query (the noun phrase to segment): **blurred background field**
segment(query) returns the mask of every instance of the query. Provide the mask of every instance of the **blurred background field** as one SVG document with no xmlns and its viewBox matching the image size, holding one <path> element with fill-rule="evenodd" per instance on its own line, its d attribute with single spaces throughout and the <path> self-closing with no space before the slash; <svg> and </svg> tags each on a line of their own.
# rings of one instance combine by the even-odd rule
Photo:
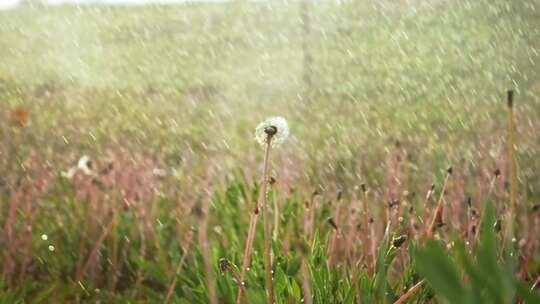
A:
<svg viewBox="0 0 540 304">
<path fill-rule="evenodd" d="M 273 173 L 284 198 L 302 202 L 317 188 L 332 197 L 339 188 L 352 200 L 361 183 L 368 184 L 377 202 L 393 201 L 415 192 L 421 197 L 433 182 L 439 188 L 450 165 L 457 175 L 455 202 L 470 197 L 483 202 L 494 170 L 501 170 L 498 199 L 504 201 L 508 182 L 506 90 L 514 88 L 519 195 L 525 210 L 538 201 L 540 189 L 540 0 L 513 1 L 488 0 L 379 1 L 353 0 L 349 1 L 235 1 L 219 3 L 192 2 L 181 5 L 44 5 L 30 0 L 13 9 L 0 10 L 0 223 L 11 241 L 22 246 L 4 257 L 15 256 L 27 239 L 16 236 L 29 223 L 34 223 L 30 252 L 42 230 L 61 235 L 75 262 L 67 266 L 56 260 L 54 275 L 69 283 L 80 251 L 77 232 L 64 232 L 69 215 L 84 222 L 86 212 L 76 208 L 77 201 L 93 201 L 90 193 L 99 192 L 99 204 L 111 201 L 158 201 L 168 206 L 137 216 L 148 221 L 148 238 L 156 238 L 164 222 L 162 241 L 167 249 L 155 261 L 165 273 L 183 252 L 174 241 L 174 225 L 185 237 L 189 223 L 177 220 L 194 205 L 176 208 L 172 202 L 197 201 L 208 191 L 222 195 L 255 185 L 261 171 L 262 149 L 254 140 L 254 127 L 263 119 L 276 114 L 288 119 L 292 138 L 273 155 Z M 214 215 L 224 220 L 227 237 L 214 233 L 216 260 L 229 245 L 233 247 L 231 259 L 240 262 L 245 228 L 232 220 L 243 215 L 225 208 Z M 76 164 L 83 155 L 88 155 L 97 171 L 114 164 L 114 177 L 105 177 L 96 184 L 78 175 L 71 181 L 60 176 Z M 4 267 L 5 285 L 18 281 L 5 276 L 26 264 L 28 277 L 40 272 L 39 259 L 29 258 Z M 105 241 L 122 248 L 122 235 L 129 235 L 129 215 L 125 214 L 115 239 L 107 232 Z M 108 206 L 91 221 L 95 242 L 108 222 Z M 27 186 L 41 199 L 12 207 L 15 193 L 24 193 Z M 185 274 L 194 290 L 203 276 Z M 61 204 L 65 210 L 56 216 L 50 204 Z M 136 266 L 127 280 L 138 286 Z M 88 274 L 89 281 L 99 286 L 99 275 Z M 28 218 L 28 209 L 46 215 Z M 188 290 L 180 290 L 177 297 L 188 296 Z M 89 265 L 101 263 L 90 256 Z"/>
<path fill-rule="evenodd" d="M 247 155 L 257 155 L 258 148 L 251 139 L 254 125 L 264 117 L 279 114 L 289 119 L 294 138 L 283 153 L 332 176 L 341 170 L 354 176 L 363 174 L 358 168 L 359 157 L 377 167 L 388 144 L 398 140 L 413 154 L 420 169 L 424 164 L 429 169 L 461 160 L 472 161 L 479 158 L 497 159 L 503 130 L 505 92 L 509 87 L 517 90 L 518 123 L 520 128 L 520 159 L 527 163 L 539 159 L 537 150 L 540 101 L 538 1 L 525 1 L 510 4 L 504 1 L 433 1 L 427 2 L 403 1 L 353 2 L 318 2 L 310 4 L 311 31 L 306 39 L 302 33 L 300 4 L 296 2 L 240 2 L 175 6 L 84 6 L 24 7 L 0 12 L 0 69 L 3 116 L 13 106 L 22 105 L 30 110 L 30 126 L 24 131 L 34 145 L 73 162 L 66 153 L 80 154 L 99 153 L 101 148 L 123 141 L 135 143 L 134 149 L 162 150 L 175 167 L 179 158 L 194 151 L 199 156 L 213 155 L 229 159 L 234 167 Z M 303 80 L 302 39 L 306 40 L 312 59 L 311 86 L 306 89 Z M 535 173 L 526 170 L 522 173 L 530 176 Z"/>
</svg>

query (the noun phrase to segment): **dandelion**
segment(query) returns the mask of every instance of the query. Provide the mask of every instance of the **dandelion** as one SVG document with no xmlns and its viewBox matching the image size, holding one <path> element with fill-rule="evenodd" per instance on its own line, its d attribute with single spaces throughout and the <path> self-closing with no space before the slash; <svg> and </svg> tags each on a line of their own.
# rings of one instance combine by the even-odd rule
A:
<svg viewBox="0 0 540 304">
<path fill-rule="evenodd" d="M 41 237 L 42 240 L 44 241 L 48 240 L 48 236 L 46 234 L 42 234 Z"/>
<path fill-rule="evenodd" d="M 77 168 L 87 175 L 92 175 L 93 173 L 91 169 L 92 165 L 92 161 L 91 160 L 87 155 L 83 155 L 79 160 L 77 166 Z"/>
<path fill-rule="evenodd" d="M 286 121 L 283 117 L 271 117 L 262 122 L 256 127 L 255 134 L 256 141 L 260 144 L 264 146 L 270 141 L 272 147 L 276 147 L 280 145 L 288 138 L 289 134 L 289 130 L 288 125 Z"/>
<path fill-rule="evenodd" d="M 255 132 L 255 138 L 257 142 L 265 147 L 261 197 L 261 204 L 263 213 L 264 229 L 264 261 L 266 277 L 267 303 L 271 304 L 274 303 L 274 294 L 272 272 L 272 262 L 270 238 L 270 226 L 268 217 L 267 198 L 267 191 L 270 180 L 268 177 L 269 167 L 269 158 L 271 147 L 276 147 L 283 143 L 287 138 L 289 134 L 288 126 L 285 119 L 281 117 L 272 117 L 264 121 L 257 126 Z M 240 282 L 241 286 L 246 283 L 244 281 L 246 272 L 249 267 L 255 232 L 259 210 L 259 203 L 257 202 L 251 216 L 246 244 L 240 277 Z M 236 303 L 240 304 L 243 288 L 239 288 L 237 296 Z"/>
</svg>

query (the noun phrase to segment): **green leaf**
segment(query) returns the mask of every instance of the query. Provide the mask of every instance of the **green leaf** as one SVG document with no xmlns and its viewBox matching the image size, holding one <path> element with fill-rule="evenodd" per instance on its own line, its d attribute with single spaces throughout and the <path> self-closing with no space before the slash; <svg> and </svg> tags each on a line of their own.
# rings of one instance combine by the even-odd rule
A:
<svg viewBox="0 0 540 304">
<path fill-rule="evenodd" d="M 518 294 L 520 298 L 522 298 L 525 303 L 540 303 L 540 296 L 538 296 L 535 292 L 530 290 L 528 286 L 525 285 L 518 281 L 517 280 L 515 284 L 517 293 Z"/>
<path fill-rule="evenodd" d="M 446 252 L 436 241 L 430 240 L 424 248 L 417 249 L 415 253 L 415 259 L 418 270 L 426 279 L 430 286 L 435 290 L 437 294 L 445 298 L 452 303 L 463 303 L 467 302 L 466 290 L 461 284 L 461 279 L 457 268 Z"/>
<path fill-rule="evenodd" d="M 43 303 L 45 299 L 47 299 L 52 292 L 56 289 L 56 284 L 53 284 L 53 285 L 46 289 L 38 293 L 34 298 L 31 303 L 37 304 L 39 303 Z"/>
<path fill-rule="evenodd" d="M 494 210 L 491 204 L 487 203 L 484 210 L 480 232 L 480 243 L 478 247 L 477 256 L 478 271 L 481 273 L 482 280 L 487 290 L 487 294 L 492 303 L 502 303 L 500 304 L 511 302 L 512 296 L 510 290 L 512 286 L 511 276 L 508 276 L 501 268 L 501 264 L 498 260 L 497 255 L 496 235 L 493 227 L 496 220 Z"/>
</svg>

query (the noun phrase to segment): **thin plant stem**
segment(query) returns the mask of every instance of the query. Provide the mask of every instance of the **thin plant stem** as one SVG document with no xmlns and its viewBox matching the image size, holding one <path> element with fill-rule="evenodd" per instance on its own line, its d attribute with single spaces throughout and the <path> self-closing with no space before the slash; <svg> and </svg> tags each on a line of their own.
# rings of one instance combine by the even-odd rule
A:
<svg viewBox="0 0 540 304">
<path fill-rule="evenodd" d="M 424 283 L 424 280 L 422 280 L 420 281 L 412 287 L 395 302 L 393 303 L 396 304 L 400 304 L 404 303 L 415 293 L 421 288 Z"/>
<path fill-rule="evenodd" d="M 255 232 L 256 224 L 258 217 L 258 206 L 257 202 L 255 207 L 250 218 L 250 222 L 248 230 L 248 234 L 245 247 L 244 255 L 240 277 L 239 286 L 236 303 L 240 304 L 241 298 L 245 288 L 245 276 L 250 263 L 252 248 L 253 240 Z"/>
<path fill-rule="evenodd" d="M 109 289 L 114 292 L 117 283 L 118 269 L 118 216 L 118 212 L 116 204 L 116 200 L 112 200 L 112 209 L 113 217 L 112 222 L 113 220 L 111 235 L 111 245 L 112 249 L 111 266 L 111 279 L 109 283 Z"/>
<path fill-rule="evenodd" d="M 191 231 L 186 242 L 186 245 L 184 249 L 174 274 L 174 277 L 168 289 L 164 303 L 166 304 L 170 303 L 173 293 L 177 283 L 178 276 L 180 273 L 184 264 L 191 245 L 194 234 L 194 233 L 193 229 Z"/>
<path fill-rule="evenodd" d="M 273 209 L 274 215 L 274 219 L 273 236 L 273 240 L 276 241 L 278 236 L 279 230 L 278 232 L 279 226 L 279 208 L 278 204 L 277 199 L 274 195 L 272 199 L 273 200 L 273 204 L 274 210 Z"/>
<path fill-rule="evenodd" d="M 531 289 L 531 291 L 537 288 L 537 287 L 540 283 L 540 276 L 538 276 L 538 277 L 535 281 L 531 287 L 530 291 Z"/>
<path fill-rule="evenodd" d="M 250 221 L 243 260 L 238 291 L 236 301 L 237 304 L 241 304 L 241 298 L 244 291 L 246 273 L 250 263 L 252 250 L 259 210 L 259 203 L 256 201 Z M 265 226 L 264 238 L 265 238 L 264 244 L 266 276 L 268 297 L 269 303 L 273 303 L 274 298 L 272 278 L 271 259 L 269 241 L 269 227 Z M 262 200 L 263 212 L 267 212 L 266 204 L 267 198 L 268 171 L 269 163 L 269 156 L 271 148 L 271 136 L 268 136 L 268 139 L 266 143 L 263 170 L 262 192 L 261 190 Z M 263 216 L 267 223 L 267 215 Z"/>
<path fill-rule="evenodd" d="M 205 198 L 203 205 L 203 214 L 200 219 L 199 226 L 199 244 L 203 258 L 204 265 L 207 282 L 209 304 L 217 304 L 217 299 L 216 294 L 214 272 L 210 261 L 211 255 L 209 248 L 209 243 L 207 233 L 208 216 L 209 208 L 210 198 Z"/>
<path fill-rule="evenodd" d="M 82 268 L 81 273 L 81 275 L 84 275 L 88 270 L 90 266 L 95 260 L 99 254 L 99 250 L 104 241 L 111 231 L 113 226 L 114 221 L 111 217 L 111 219 L 109 223 L 103 231 L 91 250 L 86 262 Z"/>
<path fill-rule="evenodd" d="M 271 137 L 269 137 L 267 142 L 264 160 L 264 166 L 262 188 L 262 208 L 263 214 L 264 236 L 264 254 L 266 278 L 267 295 L 267 304 L 274 304 L 274 293 L 272 275 L 272 263 L 271 246 L 270 225 L 270 221 L 268 213 L 267 195 L 269 159 L 269 155 L 271 148 Z"/>
<path fill-rule="evenodd" d="M 371 250 L 371 242 L 372 242 L 371 238 L 369 218 L 368 201 L 368 195 L 367 191 L 363 191 L 363 197 L 364 195 L 363 204 L 363 216 L 364 220 L 363 231 L 364 229 L 363 235 L 363 239 L 364 255 L 370 277 L 373 273 Z"/>
<path fill-rule="evenodd" d="M 519 276 L 519 278 L 523 281 L 526 279 L 530 261 L 533 255 L 533 247 L 537 236 L 536 229 L 540 220 L 538 213 L 535 213 L 532 220 L 529 224 L 527 236 L 527 242 L 523 254 L 524 255 Z"/>
<path fill-rule="evenodd" d="M 302 286 L 304 303 L 307 304 L 312 304 L 313 302 L 311 289 L 309 279 L 309 271 L 305 255 L 303 258 L 302 256 L 302 263 L 300 271 L 301 271 L 302 281 Z"/>
<path fill-rule="evenodd" d="M 444 205 L 444 196 L 448 182 L 449 179 L 452 173 L 448 172 L 445 178 L 439 199 L 437 205 L 437 207 L 433 215 L 432 221 L 431 222 L 426 233 L 428 238 L 432 237 L 434 231 L 439 221 L 442 221 Z"/>
<path fill-rule="evenodd" d="M 516 163 L 514 135 L 515 129 L 514 122 L 513 99 L 513 91 L 509 90 L 507 93 L 508 121 L 507 141 L 508 149 L 508 161 L 510 180 L 509 182 L 510 186 L 510 205 L 507 212 L 508 220 L 508 228 L 507 235 L 508 239 L 513 238 L 514 234 L 513 219 L 517 217 L 517 182 Z"/>
</svg>

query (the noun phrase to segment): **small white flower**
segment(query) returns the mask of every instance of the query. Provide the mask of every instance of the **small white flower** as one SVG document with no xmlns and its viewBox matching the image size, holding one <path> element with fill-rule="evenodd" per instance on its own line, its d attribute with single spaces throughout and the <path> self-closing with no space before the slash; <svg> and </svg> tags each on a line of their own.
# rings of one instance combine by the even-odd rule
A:
<svg viewBox="0 0 540 304">
<path fill-rule="evenodd" d="M 92 164 L 91 159 L 87 155 L 83 155 L 78 161 L 77 166 L 69 168 L 69 170 L 67 171 L 63 171 L 61 172 L 61 176 L 67 179 L 72 179 L 77 172 L 77 171 L 81 171 L 86 175 L 94 175 L 94 173 L 91 169 Z"/>
<path fill-rule="evenodd" d="M 265 145 L 267 143 L 268 135 L 268 131 L 272 131 L 274 128 L 276 133 L 271 136 L 271 146 L 278 146 L 282 144 L 286 140 L 289 135 L 289 130 L 288 125 L 286 121 L 283 117 L 271 117 L 262 122 L 256 127 L 255 134 L 256 139 L 261 145 Z"/>
<path fill-rule="evenodd" d="M 91 167 L 91 159 L 86 155 L 85 155 L 81 157 L 78 162 L 77 168 L 87 175 L 92 175 L 93 173 L 90 167 Z"/>
<path fill-rule="evenodd" d="M 48 248 L 48 250 L 52 252 L 55 251 L 55 247 L 53 245 L 49 245 Z"/>
<path fill-rule="evenodd" d="M 42 240 L 44 241 L 48 240 L 48 236 L 46 234 L 42 234 L 41 237 Z"/>
</svg>

